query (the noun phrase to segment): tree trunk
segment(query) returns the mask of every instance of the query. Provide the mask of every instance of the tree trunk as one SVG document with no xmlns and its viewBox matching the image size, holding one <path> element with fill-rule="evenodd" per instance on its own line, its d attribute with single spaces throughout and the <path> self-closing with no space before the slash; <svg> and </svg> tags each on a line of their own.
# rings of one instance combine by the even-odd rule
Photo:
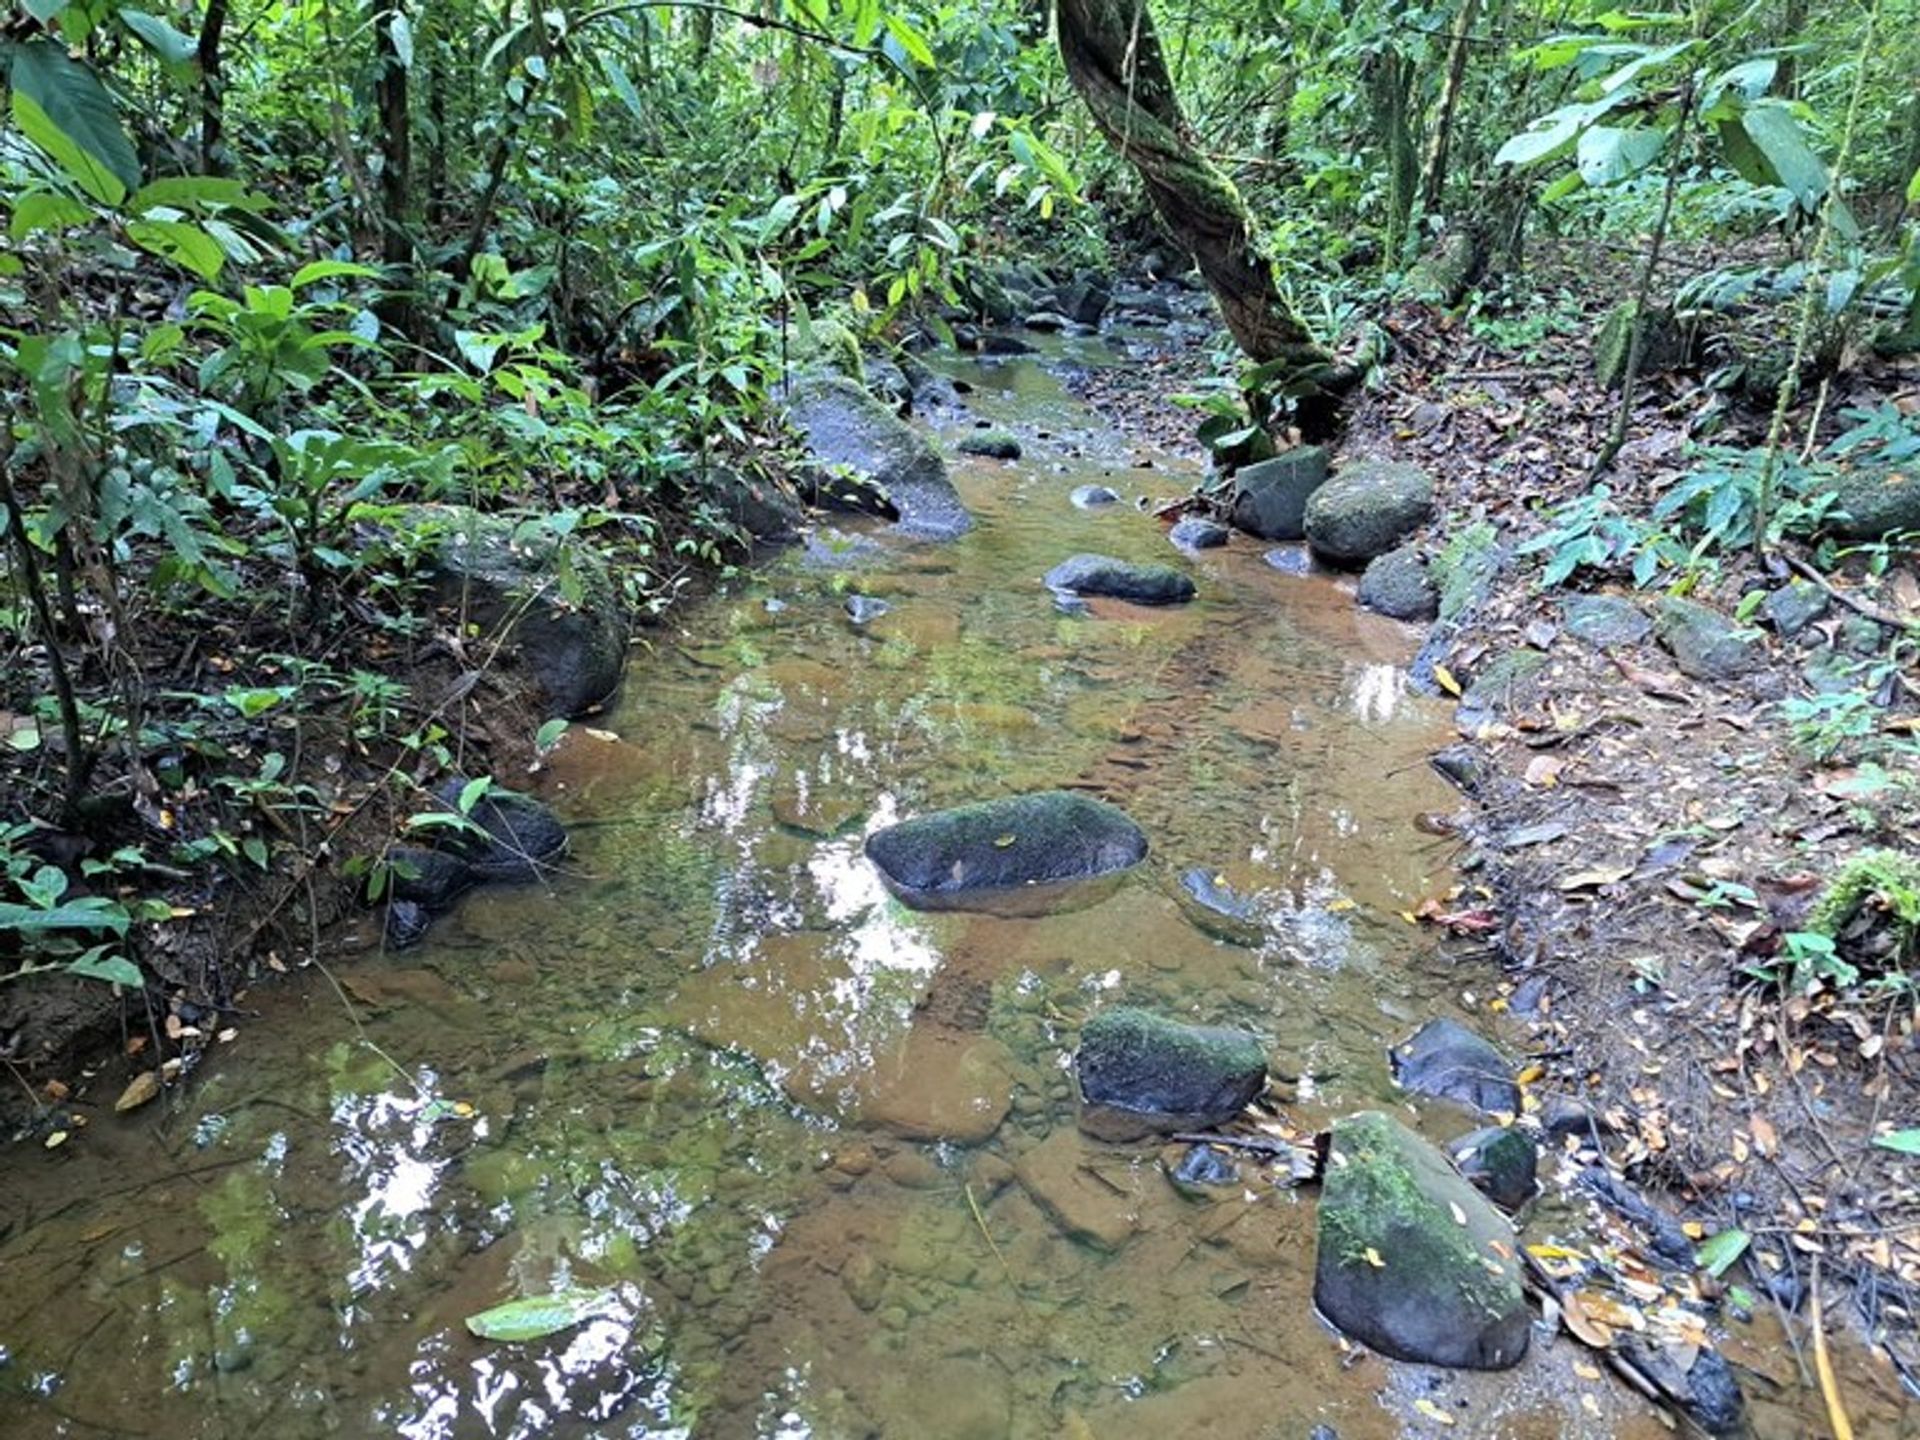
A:
<svg viewBox="0 0 1920 1440">
<path fill-rule="evenodd" d="M 1335 429 L 1335 396 L 1327 386 L 1333 375 L 1329 359 L 1279 293 L 1270 263 L 1258 250 L 1248 209 L 1231 181 L 1198 151 L 1179 105 L 1144 0 L 1058 0 L 1058 40 L 1068 75 L 1108 142 L 1135 167 L 1164 226 L 1191 255 L 1214 296 L 1236 344 L 1258 365 L 1274 365 L 1273 389 L 1300 396 L 1298 418 L 1302 430 L 1321 437 Z"/>
<path fill-rule="evenodd" d="M 413 254 L 411 215 L 412 153 L 409 93 L 409 65 L 400 54 L 394 38 L 393 22 L 401 13 L 397 4 L 382 11 L 373 24 L 377 72 L 373 91 L 379 126 L 382 260 L 402 273 L 411 268 Z M 414 313 L 410 299 L 412 279 L 404 273 L 393 277 L 400 284 L 391 286 L 376 309 L 383 321 L 405 334 L 412 334 Z"/>
<path fill-rule="evenodd" d="M 1780 20 L 1781 30 L 1778 42 L 1784 46 L 1792 46 L 1800 40 L 1808 19 L 1808 0 L 1784 0 Z M 1789 52 L 1780 57 L 1776 78 L 1779 93 L 1791 99 L 1798 98 L 1799 81 L 1798 66 L 1799 55 Z"/>
<path fill-rule="evenodd" d="M 224 168 L 216 156 L 224 131 L 224 80 L 221 73 L 221 45 L 229 8 L 228 0 L 209 0 L 197 41 L 196 56 L 200 74 L 200 171 L 206 175 L 218 175 Z"/>
<path fill-rule="evenodd" d="M 1420 210 L 1429 215 L 1439 213 L 1445 185 L 1452 129 L 1463 89 L 1471 46 L 1470 34 L 1478 15 L 1479 0 L 1461 0 L 1451 35 L 1441 98 L 1426 157 L 1420 192 Z"/>
</svg>

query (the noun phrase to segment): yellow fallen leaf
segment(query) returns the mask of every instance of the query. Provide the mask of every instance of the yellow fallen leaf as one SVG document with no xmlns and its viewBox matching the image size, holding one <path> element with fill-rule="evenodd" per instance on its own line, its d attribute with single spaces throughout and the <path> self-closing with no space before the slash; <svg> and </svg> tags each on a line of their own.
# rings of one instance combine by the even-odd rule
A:
<svg viewBox="0 0 1920 1440">
<path fill-rule="evenodd" d="M 48 1135 L 44 1142 L 44 1149 L 54 1149 L 65 1143 L 69 1138 L 69 1132 L 65 1130 L 56 1130 Z"/>
<path fill-rule="evenodd" d="M 152 1101 L 160 1092 L 161 1087 L 158 1073 L 150 1070 L 137 1075 L 126 1087 L 115 1103 L 115 1111 L 122 1114 Z"/>
<path fill-rule="evenodd" d="M 1437 684 L 1449 694 L 1457 698 L 1462 696 L 1463 692 L 1462 688 L 1457 680 L 1446 666 L 1436 664 L 1433 668 L 1433 676 Z"/>
<path fill-rule="evenodd" d="M 1375 1268 L 1385 1268 L 1385 1261 L 1374 1247 L 1368 1247 L 1364 1253 L 1364 1257 L 1369 1264 Z"/>
<path fill-rule="evenodd" d="M 1327 913 L 1344 913 L 1357 908 L 1357 902 L 1348 897 L 1341 897 L 1327 904 L 1324 908 Z"/>
<path fill-rule="evenodd" d="M 995 848 L 1004 849 L 1013 846 L 1016 842 L 1018 837 L 1014 834 L 1010 833 L 996 837 L 992 842 Z"/>
<path fill-rule="evenodd" d="M 1415 1401 L 1414 1407 L 1419 1413 L 1438 1424 L 1451 1427 L 1457 1423 L 1455 1419 L 1434 1402 L 1423 1397 Z"/>
</svg>

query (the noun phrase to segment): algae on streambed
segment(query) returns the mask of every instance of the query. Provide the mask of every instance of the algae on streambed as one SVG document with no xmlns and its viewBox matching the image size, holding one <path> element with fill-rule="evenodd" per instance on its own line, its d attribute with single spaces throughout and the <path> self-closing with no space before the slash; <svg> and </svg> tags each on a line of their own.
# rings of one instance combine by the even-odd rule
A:
<svg viewBox="0 0 1920 1440">
<path fill-rule="evenodd" d="M 1066 498 L 1077 483 L 1175 492 L 1197 478 L 1173 456 L 1141 456 L 1064 396 L 1041 362 L 975 368 L 977 413 L 1022 438 L 1025 462 L 955 461 L 955 482 L 980 523 L 951 546 L 894 546 L 856 574 L 783 564 L 698 607 L 635 673 L 603 732 L 576 731 L 556 759 L 550 796 L 577 828 L 569 871 L 548 889 L 477 893 L 416 951 L 343 969 L 370 1050 L 326 984 L 264 994 L 270 1020 L 210 1057 L 170 1111 L 98 1120 L 79 1145 L 17 1161 L 1 1179 L 2 1429 L 9 1435 L 741 1436 L 1260 1436 L 1325 1420 L 1347 1440 L 1400 1433 L 1419 1399 L 1438 1398 L 1476 1434 L 1659 1434 L 1637 1401 L 1602 1390 L 1593 1415 L 1552 1356 L 1493 1381 L 1349 1361 L 1312 1309 L 1311 1204 L 1267 1185 L 1203 1204 L 1177 1194 L 1146 1147 L 1102 1147 L 1077 1134 L 1067 1060 L 1085 1014 L 1115 1000 L 1259 1032 L 1281 1073 L 1303 1075 L 1300 1123 L 1392 1099 L 1385 1046 L 1462 987 L 1397 914 L 1445 884 L 1446 845 L 1414 829 L 1415 814 L 1452 803 L 1423 763 L 1441 719 L 1404 686 L 1410 639 L 1324 580 L 1281 576 L 1242 542 L 1179 561 L 1155 521 L 1128 506 L 1083 512 Z M 1095 905 L 1063 915 L 916 914 L 891 899 L 859 849 L 864 832 L 939 806 L 1060 785 L 1092 788 L 1148 831 L 1153 855 Z M 1176 613 L 1096 602 L 1087 616 L 1059 615 L 1038 577 L 1080 549 L 1187 566 L 1200 598 Z M 505 1346 L 470 1337 L 462 1320 L 514 1295 L 619 1286 L 621 1308 L 550 1340 Z M 1274 905 L 1273 943 L 1236 949 L 1195 929 L 1174 898 L 1178 874 L 1198 865 Z M 839 604 L 850 582 L 893 605 L 868 627 L 850 625 Z M 1120 1240 L 1112 1255 L 1067 1238 L 1062 1213 Z"/>
</svg>

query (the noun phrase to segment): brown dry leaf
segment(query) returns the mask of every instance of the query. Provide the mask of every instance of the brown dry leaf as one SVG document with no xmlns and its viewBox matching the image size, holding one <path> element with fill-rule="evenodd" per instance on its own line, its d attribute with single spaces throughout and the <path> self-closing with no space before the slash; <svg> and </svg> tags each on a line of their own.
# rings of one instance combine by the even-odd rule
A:
<svg viewBox="0 0 1920 1440">
<path fill-rule="evenodd" d="M 1778 1137 L 1774 1126 L 1763 1116 L 1756 1115 L 1751 1119 L 1750 1130 L 1755 1147 L 1763 1157 L 1770 1157 L 1778 1152 Z"/>
<path fill-rule="evenodd" d="M 1570 1333 L 1587 1345 L 1599 1349 L 1609 1349 L 1613 1339 L 1613 1331 L 1590 1314 L 1588 1309 L 1589 1293 L 1581 1291 L 1568 1292 L 1562 1299 L 1563 1318 Z"/>
<path fill-rule="evenodd" d="M 115 1103 L 115 1113 L 125 1113 L 148 1103 L 159 1095 L 161 1088 L 158 1072 L 149 1070 L 141 1073 L 130 1082 Z"/>
<path fill-rule="evenodd" d="M 1557 888 L 1566 892 L 1591 888 L 1599 888 L 1617 883 L 1631 874 L 1634 867 L 1630 864 L 1609 864 L 1578 871 L 1563 877 L 1557 883 Z"/>
<path fill-rule="evenodd" d="M 57 1079 L 49 1079 L 44 1086 L 44 1092 L 49 1099 L 55 1101 L 64 1100 L 70 1093 L 69 1087 L 63 1082 Z"/>
<path fill-rule="evenodd" d="M 1537 788 L 1551 788 L 1559 783 L 1559 777 L 1566 764 L 1564 759 L 1548 755 L 1537 755 L 1529 762 L 1524 774 L 1525 784 Z"/>
</svg>

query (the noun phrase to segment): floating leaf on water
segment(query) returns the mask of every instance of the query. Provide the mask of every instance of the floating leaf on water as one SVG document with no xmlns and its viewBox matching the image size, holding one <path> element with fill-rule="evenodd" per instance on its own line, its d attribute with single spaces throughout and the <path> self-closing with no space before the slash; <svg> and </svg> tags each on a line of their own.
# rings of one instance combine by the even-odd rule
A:
<svg viewBox="0 0 1920 1440">
<path fill-rule="evenodd" d="M 149 1102 L 159 1095 L 161 1088 L 158 1072 L 149 1070 L 135 1077 L 126 1087 L 115 1103 L 116 1113 L 125 1113 Z"/>
<path fill-rule="evenodd" d="M 1703 1243 L 1696 1252 L 1696 1263 L 1715 1279 L 1721 1276 L 1749 1249 L 1750 1237 L 1745 1231 L 1736 1227 L 1719 1232 Z"/>
<path fill-rule="evenodd" d="M 1920 1129 L 1904 1129 L 1873 1136 L 1872 1144 L 1877 1147 L 1908 1155 L 1920 1155 Z"/>
<path fill-rule="evenodd" d="M 606 1314 L 618 1301 L 613 1290 L 570 1290 L 515 1300 L 468 1317 L 464 1323 L 471 1333 L 483 1339 L 512 1342 L 541 1339 Z"/>
</svg>

